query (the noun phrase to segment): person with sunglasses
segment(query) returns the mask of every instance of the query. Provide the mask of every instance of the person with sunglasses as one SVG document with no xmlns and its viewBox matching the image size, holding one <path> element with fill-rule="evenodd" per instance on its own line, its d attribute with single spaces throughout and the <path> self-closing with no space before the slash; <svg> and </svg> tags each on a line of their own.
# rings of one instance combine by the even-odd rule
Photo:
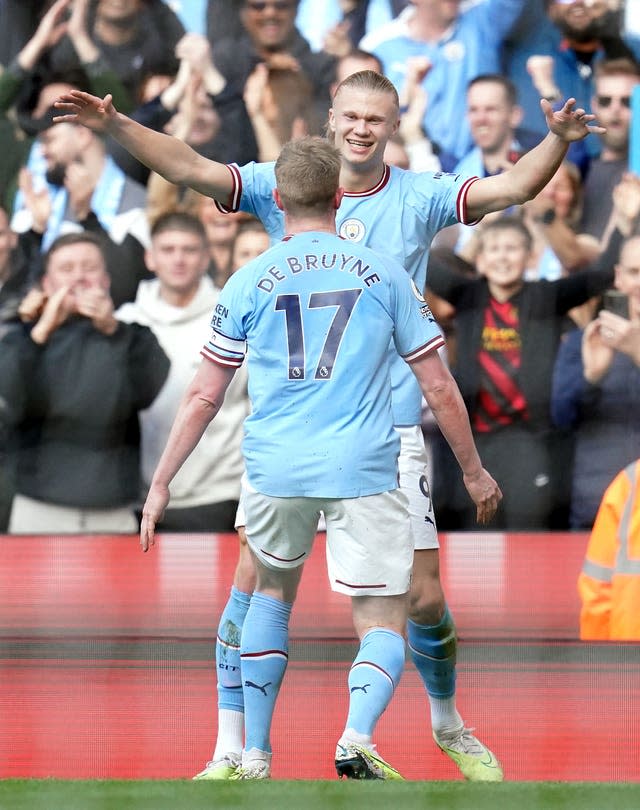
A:
<svg viewBox="0 0 640 810">
<path fill-rule="evenodd" d="M 547 97 L 552 103 L 568 97 L 574 97 L 579 105 L 592 112 L 591 102 L 594 92 L 596 67 L 601 60 L 625 58 L 640 60 L 640 37 L 622 29 L 621 12 L 612 9 L 613 4 L 600 0 L 533 0 L 526 4 L 518 21 L 503 50 L 503 70 L 516 82 L 519 102 L 524 109 L 527 126 L 543 137 L 546 131 L 546 124 L 539 107 L 539 96 Z M 546 72 L 545 89 L 540 87 L 536 74 L 530 67 L 529 61 L 533 56 L 545 58 L 549 67 Z M 598 154 L 600 145 L 597 139 L 589 139 L 584 144 L 587 159 Z M 568 156 L 575 162 L 579 162 L 573 153 Z"/>
<path fill-rule="evenodd" d="M 583 188 L 584 198 L 582 218 L 578 229 L 580 233 L 587 234 L 597 240 L 600 246 L 604 245 L 612 228 L 613 192 L 628 171 L 630 134 L 632 116 L 631 107 L 631 98 L 634 89 L 640 82 L 640 65 L 628 59 L 602 60 L 595 68 L 595 90 L 591 103 L 592 110 L 598 121 L 607 130 L 598 137 L 601 147 L 600 155 L 590 161 Z"/>
<path fill-rule="evenodd" d="M 338 233 L 345 239 L 362 243 L 383 254 L 395 256 L 411 276 L 419 292 L 424 291 L 430 243 L 438 231 L 457 222 L 474 223 L 488 213 L 523 203 L 537 194 L 558 169 L 570 143 L 602 130 L 591 123 L 594 117 L 569 99 L 557 113 L 542 99 L 549 130 L 545 139 L 504 173 L 482 179 L 429 172 L 418 173 L 385 165 L 384 148 L 399 126 L 400 106 L 397 91 L 387 78 L 368 69 L 348 76 L 337 88 L 329 114 L 328 135 L 341 153 L 340 186 L 346 190 L 338 211 Z M 408 638 L 412 659 L 427 690 L 434 741 L 471 781 L 502 781 L 502 769 L 493 753 L 471 733 L 457 710 L 455 698 L 457 640 L 455 626 L 445 600 L 439 574 L 439 546 L 427 478 L 427 458 L 421 430 L 420 390 L 403 368 L 400 356 L 390 353 L 395 425 L 401 435 L 400 484 L 410 501 L 412 539 L 415 545 L 409 612 Z M 275 187 L 274 164 L 223 165 L 203 158 L 182 142 L 146 128 L 115 110 L 110 97 L 100 98 L 78 91 L 63 95 L 55 104 L 61 115 L 55 120 L 76 122 L 114 136 L 130 153 L 171 182 L 189 186 L 216 199 L 224 209 L 251 212 L 262 220 L 274 241 L 284 238 L 283 218 L 272 195 Z M 231 596 L 219 624 L 219 703 L 218 741 L 213 759 L 199 778 L 229 778 L 242 747 L 243 711 L 238 640 L 256 582 L 246 541 L 240 532 L 240 556 Z M 225 752 L 235 753 L 236 761 L 225 764 Z"/>
</svg>

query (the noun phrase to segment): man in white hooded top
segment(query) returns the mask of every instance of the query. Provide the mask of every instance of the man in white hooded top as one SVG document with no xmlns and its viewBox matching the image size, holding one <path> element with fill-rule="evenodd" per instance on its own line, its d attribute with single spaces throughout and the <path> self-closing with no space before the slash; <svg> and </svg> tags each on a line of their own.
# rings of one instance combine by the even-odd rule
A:
<svg viewBox="0 0 640 810">
<path fill-rule="evenodd" d="M 156 275 L 156 279 L 140 282 L 135 301 L 123 305 L 115 314 L 121 321 L 144 324 L 152 330 L 171 361 L 171 367 L 167 381 L 150 408 L 140 413 L 142 440 L 142 476 L 144 485 L 148 486 L 165 444 L 181 399 L 199 364 L 202 335 L 207 333 L 220 291 L 207 274 L 209 259 L 205 232 L 200 220 L 186 213 L 172 212 L 158 218 L 151 229 L 151 246 L 145 255 L 146 266 Z M 249 411 L 246 376 L 244 372 L 236 375 L 226 394 L 224 405 L 218 417 L 208 427 L 201 441 L 172 483 L 170 502 L 158 531 L 233 532 L 243 466 L 241 447 L 244 419 Z"/>
</svg>

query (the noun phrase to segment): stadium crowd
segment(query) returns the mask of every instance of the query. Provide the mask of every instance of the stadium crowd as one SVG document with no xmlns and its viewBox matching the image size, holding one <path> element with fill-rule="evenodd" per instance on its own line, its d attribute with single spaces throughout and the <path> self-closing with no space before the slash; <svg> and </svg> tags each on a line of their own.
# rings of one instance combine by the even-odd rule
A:
<svg viewBox="0 0 640 810">
<path fill-rule="evenodd" d="M 634 30 L 624 2 L 614 0 L 55 0 L 47 3 L 0 0 L 0 532 L 135 532 L 142 506 L 228 278 L 278 239 L 268 169 L 286 143 L 308 135 L 342 136 L 331 105 L 338 87 L 358 71 L 373 71 L 393 83 L 399 99 L 400 118 L 384 150 L 385 164 L 423 175 L 463 196 L 476 178 L 487 181 L 474 209 L 480 216 L 467 218 L 465 197 L 455 222 L 446 203 L 434 190 L 426 226 L 417 236 L 403 229 L 424 226 L 418 214 L 423 186 L 402 200 L 394 251 L 414 277 L 446 337 L 441 355 L 461 391 L 474 440 L 487 471 L 494 476 L 504 496 L 487 528 L 501 530 L 590 530 L 606 489 L 619 471 L 640 458 L 640 31 Z M 243 525 L 236 511 L 242 497 L 244 418 L 251 412 L 245 372 L 238 372 L 218 416 L 181 467 L 158 531 L 230 531 Z M 496 761 L 493 776 L 477 774 L 481 757 L 492 754 L 463 726 L 455 705 L 455 630 L 434 568 L 424 567 L 422 595 L 411 592 L 409 640 L 415 660 L 440 657 L 440 682 L 425 677 L 436 741 L 470 779 L 503 778 Z M 430 472 L 423 489 L 441 530 L 470 530 L 478 525 L 458 464 L 424 401 L 420 439 L 429 448 Z M 164 159 L 138 161 L 135 131 L 168 134 L 206 160 L 225 165 L 224 183 L 199 177 L 194 167 L 154 172 L 192 151 L 167 153 Z M 571 98 L 583 131 L 565 138 L 566 155 L 536 192 L 527 155 L 543 143 L 553 120 L 567 123 Z M 106 109 L 148 129 L 132 130 L 133 135 L 117 139 L 82 124 L 73 92 L 86 92 Z M 239 631 L 249 606 L 255 575 L 241 530 L 240 558 L 218 643 L 226 626 Z M 370 147 L 369 130 L 383 123 L 370 110 L 363 126 L 355 111 L 341 110 L 354 119 L 348 143 L 356 151 Z M 242 734 L 233 700 L 226 707 L 226 739 L 218 739 L 216 752 L 236 751 Z M 365 188 L 346 188 L 350 206 L 394 183 L 387 168 Z M 362 240 L 366 225 L 355 215 L 339 227 L 343 239 Z M 506 172 L 526 203 L 503 205 Z"/>
<path fill-rule="evenodd" d="M 203 156 L 228 164 L 275 160 L 284 142 L 304 134 L 322 134 L 336 84 L 356 70 L 372 69 L 391 78 L 401 98 L 401 125 L 384 152 L 387 163 L 405 168 L 486 177 L 501 173 L 543 138 L 540 97 L 558 104 L 571 95 L 608 131 L 572 145 L 560 171 L 534 201 L 504 212 L 522 221 L 532 240 L 521 282 L 503 295 L 516 316 L 490 314 L 492 293 L 471 322 L 459 286 L 486 277 L 482 259 L 495 214 L 474 225 L 455 225 L 437 234 L 427 277 L 427 297 L 448 338 L 448 363 L 459 382 L 474 379 L 466 396 L 475 431 L 501 476 L 519 484 L 513 496 L 521 506 L 511 511 L 507 497 L 493 525 L 502 528 L 588 529 L 605 487 L 618 470 L 640 456 L 640 427 L 637 420 L 638 368 L 634 356 L 640 292 L 632 280 L 624 285 L 628 310 L 613 314 L 626 337 L 612 346 L 615 355 L 631 357 L 611 411 L 611 371 L 594 381 L 584 367 L 587 338 L 608 340 L 600 316 L 603 289 L 612 287 L 624 240 L 638 232 L 640 177 L 630 171 L 632 97 L 640 81 L 640 40 L 625 16 L 625 4 L 605 1 L 439 0 L 373 0 L 312 3 L 300 0 L 173 3 L 160 0 L 58 0 L 42 5 L 6 0 L 0 4 L 0 134 L 4 157 L 0 174 L 0 339 L 4 348 L 37 320 L 46 301 L 43 257 L 61 234 L 85 231 L 100 237 L 115 317 L 123 324 L 134 319 L 137 298 L 154 282 L 164 288 L 149 260 L 154 223 L 172 212 L 184 212 L 202 222 L 208 250 L 207 266 L 195 276 L 219 292 L 230 274 L 269 243 L 263 226 L 246 213 L 223 213 L 210 198 L 172 184 L 146 168 L 114 140 L 72 123 L 53 123 L 55 99 L 72 87 L 112 97 L 117 108 L 149 127 L 184 140 Z M 73 455 L 65 440 L 48 434 L 42 386 L 19 403 L 3 348 L 0 412 L 2 466 L 0 530 L 8 530 L 14 493 L 60 508 L 88 510 L 105 507 L 105 489 L 100 478 L 84 480 L 82 503 L 72 489 L 56 486 L 58 472 L 42 461 L 52 449 L 63 467 Z M 474 527 L 456 484 L 456 472 L 425 408 L 423 434 L 433 456 L 439 526 L 453 530 Z M 217 496 L 218 479 L 191 479 L 198 493 L 209 484 L 214 492 L 203 501 L 236 502 L 239 493 L 241 423 L 223 444 L 218 464 L 229 464 L 229 480 Z M 525 302 L 537 285 L 543 291 L 563 279 L 590 292 L 565 299 L 548 315 L 528 312 Z M 151 428 L 126 433 L 140 465 L 140 488 L 148 478 L 154 452 Z M 166 394 L 140 412 L 141 424 L 153 424 L 154 412 L 170 423 L 172 415 Z M 583 445 L 606 432 L 596 459 L 586 462 Z M 531 448 L 529 469 L 518 468 L 514 444 Z M 580 281 L 584 273 L 596 265 L 602 278 L 594 288 Z M 207 523 L 204 510 L 201 523 L 185 522 L 184 528 L 210 530 L 230 523 Z M 623 267 L 637 270 L 640 259 L 630 244 Z M 78 409 L 79 433 L 91 433 L 91 420 Z M 188 307 L 198 286 L 191 281 L 180 294 Z M 83 317 L 71 303 L 57 321 Z M 142 487 L 135 498 L 108 505 L 140 507 Z M 162 322 L 180 319 L 165 300 Z M 187 504 L 202 504 L 202 495 L 185 493 Z M 526 358 L 544 354 L 544 369 Z M 570 414 L 565 403 L 569 384 L 574 403 Z M 111 452 L 96 439 L 94 454 Z M 175 278 L 183 260 L 174 250 Z"/>
</svg>

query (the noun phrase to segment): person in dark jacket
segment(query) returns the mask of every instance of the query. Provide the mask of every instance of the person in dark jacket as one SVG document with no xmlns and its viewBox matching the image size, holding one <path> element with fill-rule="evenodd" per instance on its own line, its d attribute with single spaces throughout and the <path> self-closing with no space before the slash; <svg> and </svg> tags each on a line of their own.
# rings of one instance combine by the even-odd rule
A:
<svg viewBox="0 0 640 810">
<path fill-rule="evenodd" d="M 571 490 L 570 528 L 580 530 L 592 528 L 604 492 L 619 470 L 640 456 L 640 306 L 640 236 L 632 236 L 624 242 L 615 270 L 615 286 L 627 303 L 627 312 L 615 312 L 605 297 L 604 310 L 582 330 L 576 330 L 567 336 L 559 350 L 553 374 L 551 413 L 556 426 L 574 431 L 576 441 Z"/>
<path fill-rule="evenodd" d="M 87 232 L 59 236 L 45 256 L 41 289 L 33 290 L 23 302 L 20 313 L 28 322 L 9 329 L 0 341 L 0 421 L 16 464 L 16 490 L 9 523 L 9 533 L 135 532 L 137 528 L 134 506 L 140 494 L 138 412 L 151 404 L 166 380 L 170 363 L 150 329 L 134 324 L 124 324 L 115 320 L 101 240 Z"/>
<path fill-rule="evenodd" d="M 293 68 L 299 70 L 312 84 L 316 119 L 325 121 L 331 102 L 330 90 L 335 74 L 335 58 L 322 51 L 313 52 L 308 42 L 295 27 L 298 0 L 280 0 L 276 2 L 259 2 L 255 0 L 243 0 L 240 13 L 243 30 L 239 36 L 226 38 L 216 43 L 213 49 L 214 63 L 231 88 L 244 88 L 249 77 L 258 63 L 265 62 L 269 68 Z"/>
<path fill-rule="evenodd" d="M 605 255 L 600 259 L 602 269 L 583 271 L 555 281 L 524 281 L 531 248 L 531 234 L 518 217 L 501 217 L 483 228 L 477 263 L 479 275 L 474 279 L 438 264 L 433 254 L 428 268 L 428 288 L 455 307 L 456 360 L 453 372 L 467 406 L 475 437 L 483 459 L 503 490 L 504 498 L 493 525 L 504 530 L 544 530 L 552 528 L 565 506 L 563 479 L 556 478 L 567 458 L 560 458 L 565 446 L 561 435 L 553 432 L 549 411 L 553 365 L 568 311 L 605 289 L 614 277 Z M 448 480 L 444 470 L 451 468 L 445 456 L 440 463 L 435 497 L 439 523 L 447 522 L 451 529 L 472 529 L 476 526 L 458 493 L 461 482 Z M 612 250 L 620 243 L 622 236 L 617 231 Z"/>
</svg>

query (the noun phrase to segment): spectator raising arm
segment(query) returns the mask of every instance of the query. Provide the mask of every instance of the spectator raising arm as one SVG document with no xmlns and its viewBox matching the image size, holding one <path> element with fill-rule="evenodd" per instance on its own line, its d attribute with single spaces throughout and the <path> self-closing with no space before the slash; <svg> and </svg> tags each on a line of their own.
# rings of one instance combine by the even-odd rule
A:
<svg viewBox="0 0 640 810">
<path fill-rule="evenodd" d="M 468 222 L 471 222 L 490 212 L 505 209 L 512 205 L 520 205 L 535 196 L 546 184 L 556 172 L 565 156 L 570 143 L 580 140 L 590 133 L 600 134 L 606 131 L 601 127 L 590 123 L 596 117 L 581 108 L 574 109 L 576 99 L 568 99 L 560 110 L 554 112 L 550 103 L 545 99 L 541 99 L 541 105 L 546 117 L 549 132 L 543 141 L 523 156 L 508 170 L 500 174 L 484 178 L 473 184 L 469 190 L 467 201 Z"/>
<path fill-rule="evenodd" d="M 148 167 L 176 185 L 187 186 L 227 204 L 233 187 L 231 173 L 226 166 L 203 157 L 185 143 L 169 135 L 149 129 L 116 110 L 110 94 L 101 99 L 88 93 L 73 90 L 62 96 L 54 105 L 63 112 L 54 122 L 74 122 L 86 126 L 95 131 L 111 135 L 135 157 Z"/>
</svg>

